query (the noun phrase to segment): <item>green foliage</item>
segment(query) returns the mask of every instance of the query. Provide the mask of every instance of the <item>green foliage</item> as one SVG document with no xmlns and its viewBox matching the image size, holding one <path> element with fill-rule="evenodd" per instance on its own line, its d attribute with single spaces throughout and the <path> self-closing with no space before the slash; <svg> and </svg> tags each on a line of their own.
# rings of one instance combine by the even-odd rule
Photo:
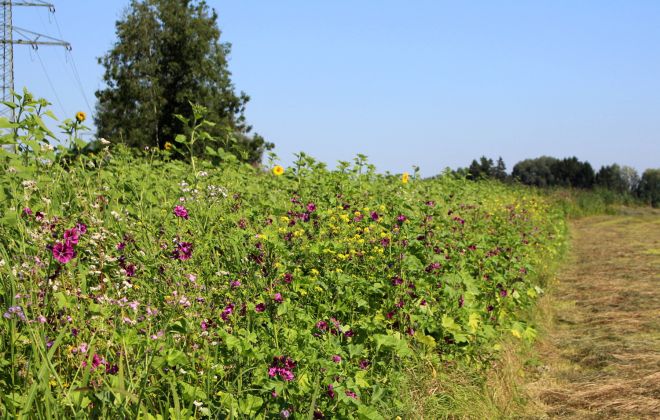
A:
<svg viewBox="0 0 660 420">
<path fill-rule="evenodd" d="M 641 200 L 655 207 L 660 207 L 660 169 L 647 169 L 643 174 L 638 187 L 638 194 Z"/>
<path fill-rule="evenodd" d="M 249 98 L 244 92 L 237 94 L 231 81 L 227 61 L 230 50 L 229 44 L 220 42 L 220 32 L 217 26 L 217 15 L 204 1 L 184 0 L 132 0 L 122 19 L 116 23 L 117 41 L 111 50 L 98 61 L 105 67 L 104 80 L 107 86 L 96 93 L 98 99 L 96 123 L 99 137 L 104 137 L 113 142 L 136 147 L 165 148 L 166 143 L 174 143 L 176 136 L 189 128 L 175 114 L 193 119 L 192 102 L 207 108 L 206 120 L 216 124 L 206 128 L 212 138 L 224 138 L 232 145 L 225 149 L 240 159 L 253 163 L 260 162 L 263 151 L 274 147 L 258 135 L 248 135 L 252 128 L 245 123 L 244 111 Z M 208 143 L 205 138 L 200 138 L 200 150 L 202 155 Z"/>
<path fill-rule="evenodd" d="M 0 161 L 0 315 L 0 412 L 3 416 L 122 418 L 272 418 L 289 414 L 296 417 L 391 418 L 411 412 L 399 392 L 410 368 L 430 363 L 434 370 L 460 361 L 478 372 L 497 359 L 501 337 L 532 341 L 535 329 L 519 315 L 533 304 L 543 287 L 536 275 L 558 256 L 565 232 L 561 211 L 535 192 L 494 182 L 470 182 L 447 176 L 422 181 L 416 173 L 404 184 L 400 176 L 378 174 L 362 155 L 331 170 L 304 153 L 280 176 L 226 158 L 219 166 L 195 155 L 194 147 L 206 128 L 203 107 L 196 107 L 192 118 L 179 117 L 191 130 L 177 145 L 190 153 L 189 162 L 169 159 L 167 151 L 136 152 L 115 144 L 99 153 L 71 154 L 63 149 L 52 158 L 47 171 L 40 170 L 39 147 L 4 152 Z M 2 137 L 10 144 L 19 143 L 11 125 Z M 19 136 L 39 137 L 39 128 L 31 126 Z"/>
</svg>

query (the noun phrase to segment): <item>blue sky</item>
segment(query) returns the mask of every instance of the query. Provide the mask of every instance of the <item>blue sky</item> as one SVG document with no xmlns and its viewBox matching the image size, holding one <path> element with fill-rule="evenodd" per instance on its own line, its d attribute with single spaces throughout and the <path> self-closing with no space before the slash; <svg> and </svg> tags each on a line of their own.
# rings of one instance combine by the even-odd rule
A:
<svg viewBox="0 0 660 420">
<path fill-rule="evenodd" d="M 520 159 L 545 155 L 560 157 L 575 156 L 597 167 L 615 162 L 639 169 L 660 166 L 660 2 L 653 0 L 617 1 L 470 1 L 327 1 L 209 0 L 209 4 L 218 11 L 222 40 L 233 44 L 230 65 L 236 87 L 252 96 L 246 114 L 255 131 L 276 144 L 275 151 L 286 165 L 292 161 L 294 152 L 303 151 L 329 164 L 363 153 L 382 171 L 402 172 L 417 164 L 425 175 L 432 175 L 447 167 L 467 166 L 473 158 L 502 156 L 509 169 Z M 15 48 L 16 88 L 27 87 L 50 100 L 57 115 L 70 115 L 95 103 L 94 91 L 102 87 L 102 67 L 95 61 L 114 44 L 114 24 L 128 0 L 53 0 L 62 37 L 69 41 L 82 86 L 78 87 L 70 57 L 60 49 L 43 46 L 36 52 L 22 45 Z M 14 25 L 60 38 L 56 22 L 46 10 L 15 8 Z M 40 62 L 47 67 L 52 89 Z"/>
</svg>

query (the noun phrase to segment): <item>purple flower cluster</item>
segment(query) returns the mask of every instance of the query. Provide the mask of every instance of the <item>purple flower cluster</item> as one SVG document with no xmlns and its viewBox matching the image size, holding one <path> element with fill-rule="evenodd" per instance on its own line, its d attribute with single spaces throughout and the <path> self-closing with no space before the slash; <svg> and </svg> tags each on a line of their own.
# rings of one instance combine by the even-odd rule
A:
<svg viewBox="0 0 660 420">
<path fill-rule="evenodd" d="M 184 206 L 178 205 L 174 207 L 173 212 L 175 216 L 180 217 L 184 219 L 189 219 L 189 215 L 187 210 Z"/>
<path fill-rule="evenodd" d="M 22 308 L 19 306 L 13 306 L 8 308 L 7 312 L 3 313 L 3 317 L 7 319 L 11 319 L 14 317 L 16 317 L 25 322 L 27 320 L 24 313 Z"/>
<path fill-rule="evenodd" d="M 286 356 L 275 356 L 271 365 L 268 370 L 268 375 L 272 378 L 278 377 L 285 381 L 292 381 L 295 377 L 293 371 L 296 367 L 296 363 L 290 358 Z"/>
<path fill-rule="evenodd" d="M 62 242 L 56 242 L 52 247 L 52 254 L 55 259 L 62 264 L 65 264 L 72 260 L 76 256 L 76 252 L 73 246 L 78 244 L 80 236 L 86 233 L 87 229 L 86 224 L 78 223 L 75 227 L 65 230 Z"/>
<path fill-rule="evenodd" d="M 189 242 L 177 242 L 176 247 L 172 252 L 172 258 L 177 259 L 182 261 L 192 259 L 193 244 Z"/>
</svg>

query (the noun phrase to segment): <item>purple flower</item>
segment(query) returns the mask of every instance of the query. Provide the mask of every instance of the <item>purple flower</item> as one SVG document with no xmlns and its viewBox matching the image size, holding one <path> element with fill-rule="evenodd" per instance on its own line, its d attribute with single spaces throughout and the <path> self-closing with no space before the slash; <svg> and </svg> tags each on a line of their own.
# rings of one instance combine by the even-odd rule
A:
<svg viewBox="0 0 660 420">
<path fill-rule="evenodd" d="M 285 273 L 284 276 L 283 281 L 288 284 L 290 284 L 291 283 L 293 279 L 292 274 L 288 273 Z"/>
<path fill-rule="evenodd" d="M 370 216 L 373 221 L 377 221 L 379 220 L 379 216 L 377 212 L 375 211 L 373 211 L 370 215 Z"/>
<path fill-rule="evenodd" d="M 174 207 L 173 212 L 175 216 L 180 217 L 184 219 L 189 219 L 189 215 L 187 210 L 184 206 L 178 205 Z"/>
<path fill-rule="evenodd" d="M 120 251 L 121 251 L 125 249 L 126 243 L 124 242 L 120 242 L 116 245 L 116 249 Z"/>
<path fill-rule="evenodd" d="M 281 293 L 275 293 L 273 299 L 274 301 L 278 303 L 282 303 L 283 299 Z"/>
<path fill-rule="evenodd" d="M 233 312 L 235 305 L 232 303 L 230 303 L 224 308 L 221 314 L 221 318 L 226 322 Z"/>
<path fill-rule="evenodd" d="M 80 234 L 85 234 L 87 231 L 87 225 L 81 222 L 80 222 L 76 224 L 76 228 L 77 228 Z"/>
<path fill-rule="evenodd" d="M 311 202 L 307 204 L 307 211 L 310 212 L 310 213 L 315 211 L 316 209 L 316 205 L 312 202 Z"/>
<path fill-rule="evenodd" d="M 230 282 L 230 286 L 233 288 L 237 288 L 241 286 L 241 282 L 237 280 Z"/>
<path fill-rule="evenodd" d="M 134 277 L 136 273 L 136 266 L 133 264 L 128 264 L 125 268 L 126 275 L 129 277 Z"/>
<path fill-rule="evenodd" d="M 365 370 L 369 367 L 370 363 L 370 361 L 366 359 L 364 359 L 360 361 L 359 365 L 360 369 Z"/>
<path fill-rule="evenodd" d="M 357 399 L 357 396 L 355 392 L 349 390 L 345 390 L 345 392 L 346 396 L 351 397 L 349 398 Z"/>
<path fill-rule="evenodd" d="M 182 261 L 190 259 L 192 256 L 193 244 L 189 242 L 180 242 L 176 244 L 176 249 L 172 253 L 172 257 Z"/>
<path fill-rule="evenodd" d="M 283 409 L 282 411 L 281 409 L 280 416 L 283 418 L 289 418 L 291 414 L 291 412 L 287 409 Z"/>
<path fill-rule="evenodd" d="M 464 304 L 464 299 L 462 294 L 459 298 L 458 302 L 459 308 L 462 308 Z"/>
<path fill-rule="evenodd" d="M 401 214 L 399 214 L 396 219 L 398 223 L 399 222 L 401 224 L 407 220 L 407 217 L 405 215 Z"/>
<path fill-rule="evenodd" d="M 33 214 L 32 210 L 28 207 L 24 207 L 26 208 L 23 208 L 23 214 L 27 216 L 29 216 Z"/>
<path fill-rule="evenodd" d="M 342 359 L 340 355 L 333 355 L 332 357 L 332 361 L 335 363 L 340 363 Z"/>
<path fill-rule="evenodd" d="M 59 242 L 56 242 L 52 250 L 53 257 L 60 263 L 65 264 L 72 260 L 76 255 L 76 253 L 72 245 L 68 242 L 63 243 Z"/>
<path fill-rule="evenodd" d="M 503 297 L 507 297 L 507 293 L 508 294 L 506 289 L 502 289 L 501 291 L 500 289 L 500 296 Z"/>
<path fill-rule="evenodd" d="M 402 284 L 403 283 L 403 279 L 397 276 L 391 279 L 391 283 L 393 286 L 397 286 Z"/>
<path fill-rule="evenodd" d="M 332 384 L 329 384 L 327 388 L 327 395 L 332 399 L 334 399 L 336 395 L 334 388 Z"/>
<path fill-rule="evenodd" d="M 260 303 L 256 305 L 255 306 L 255 311 L 260 313 L 265 311 L 266 307 L 265 303 Z"/>
</svg>

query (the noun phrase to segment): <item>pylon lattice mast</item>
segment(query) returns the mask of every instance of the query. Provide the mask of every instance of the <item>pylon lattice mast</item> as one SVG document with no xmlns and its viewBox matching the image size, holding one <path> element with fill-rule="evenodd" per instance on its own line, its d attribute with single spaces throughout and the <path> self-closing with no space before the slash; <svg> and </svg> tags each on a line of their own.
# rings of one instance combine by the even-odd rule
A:
<svg viewBox="0 0 660 420">
<path fill-rule="evenodd" d="M 0 16 L 2 23 L 2 37 L 0 41 L 2 45 L 1 68 L 2 74 L 1 87 L 2 101 L 12 101 L 12 93 L 14 90 L 14 64 L 13 49 L 14 45 L 28 45 L 36 49 L 39 45 L 62 46 L 69 50 L 71 49 L 70 43 L 25 29 L 20 28 L 13 26 L 13 7 L 44 7 L 48 8 L 50 12 L 54 13 L 55 9 L 54 5 L 43 1 L 0 1 L 0 5 L 2 9 Z M 13 121 L 13 110 L 5 106 L 0 106 L 0 116 L 10 117 Z"/>
</svg>

